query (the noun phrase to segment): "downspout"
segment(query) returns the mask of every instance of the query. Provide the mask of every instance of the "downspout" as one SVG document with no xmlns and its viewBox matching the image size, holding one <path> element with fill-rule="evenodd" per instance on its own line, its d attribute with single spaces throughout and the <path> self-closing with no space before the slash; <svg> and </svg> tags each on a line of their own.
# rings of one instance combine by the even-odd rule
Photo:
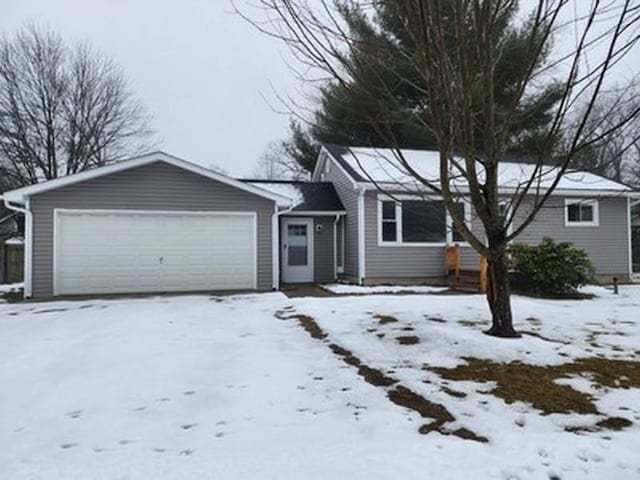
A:
<svg viewBox="0 0 640 480">
<path fill-rule="evenodd" d="M 358 196 L 358 283 L 363 286 L 366 274 L 365 261 L 365 191 L 366 191 L 364 186 L 360 186 Z"/>
<path fill-rule="evenodd" d="M 33 236 L 32 232 L 33 226 L 33 222 L 32 213 L 30 209 L 30 199 L 27 197 L 24 207 L 13 204 L 5 198 L 2 198 L 7 209 L 21 213 L 25 216 L 25 235 L 24 258 L 24 290 L 23 295 L 26 300 L 32 296 L 32 240 Z"/>
<path fill-rule="evenodd" d="M 632 202 L 631 198 L 627 196 L 627 230 L 628 252 L 628 260 L 629 280 L 632 281 L 634 277 L 633 262 L 633 232 L 631 222 L 632 224 L 632 212 L 631 214 L 632 207 L 636 205 L 639 201 Z"/>
<path fill-rule="evenodd" d="M 337 234 L 337 227 L 341 217 L 341 214 L 337 214 L 334 221 L 333 228 L 333 247 L 334 245 L 333 254 L 333 275 L 334 281 L 338 279 L 337 264 L 337 253 L 338 249 Z M 343 260 L 344 262 L 344 257 Z"/>
</svg>

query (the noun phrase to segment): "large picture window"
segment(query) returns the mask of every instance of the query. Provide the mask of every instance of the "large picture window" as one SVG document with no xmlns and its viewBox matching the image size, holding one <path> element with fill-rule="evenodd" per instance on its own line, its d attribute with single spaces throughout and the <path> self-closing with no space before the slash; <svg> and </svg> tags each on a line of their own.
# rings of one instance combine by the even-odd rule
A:
<svg viewBox="0 0 640 480">
<path fill-rule="evenodd" d="M 443 201 L 419 201 L 404 201 L 401 203 L 402 215 L 402 243 L 442 243 L 446 242 L 446 213 Z"/>
<path fill-rule="evenodd" d="M 400 200 L 379 200 L 379 244 L 384 245 L 417 245 L 421 244 L 430 245 L 440 245 L 453 242 L 464 242 L 464 238 L 454 226 L 452 220 L 446 211 L 444 203 L 441 199 L 404 199 Z M 468 205 L 464 202 L 460 202 L 456 206 L 468 225 Z"/>
</svg>

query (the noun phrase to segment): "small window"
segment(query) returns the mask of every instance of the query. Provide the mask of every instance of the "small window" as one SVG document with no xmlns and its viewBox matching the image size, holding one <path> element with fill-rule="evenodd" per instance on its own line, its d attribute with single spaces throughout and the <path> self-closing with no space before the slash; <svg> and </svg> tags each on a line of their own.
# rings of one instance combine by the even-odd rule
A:
<svg viewBox="0 0 640 480">
<path fill-rule="evenodd" d="M 402 201 L 402 241 L 405 243 L 442 243 L 446 242 L 446 210 L 442 201 L 427 201 L 420 200 L 416 201 Z"/>
<path fill-rule="evenodd" d="M 382 201 L 382 242 L 397 242 L 397 230 L 398 230 L 396 214 L 396 203 L 393 201 Z"/>
<path fill-rule="evenodd" d="M 594 200 L 565 200 L 565 226 L 598 226 L 598 203 Z"/>
</svg>

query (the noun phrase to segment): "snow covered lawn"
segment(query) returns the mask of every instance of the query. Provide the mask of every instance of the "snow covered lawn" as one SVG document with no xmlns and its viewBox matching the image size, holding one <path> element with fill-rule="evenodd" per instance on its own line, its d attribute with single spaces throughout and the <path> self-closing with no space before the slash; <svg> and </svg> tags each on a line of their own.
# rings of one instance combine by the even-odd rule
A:
<svg viewBox="0 0 640 480">
<path fill-rule="evenodd" d="M 601 415 L 542 414 L 521 401 L 509 405 L 489 392 L 491 385 L 446 380 L 422 367 L 451 367 L 464 364 L 463 356 L 506 362 L 516 360 L 537 365 L 560 365 L 576 358 L 599 355 L 638 361 L 640 354 L 640 287 L 624 287 L 618 298 L 598 288 L 602 297 L 592 301 L 545 301 L 515 297 L 516 326 L 533 334 L 516 341 L 491 339 L 479 333 L 486 326 L 487 310 L 482 296 L 392 295 L 289 299 L 280 293 L 215 298 L 196 296 L 0 305 L 0 479 L 276 479 L 501 478 L 508 479 L 637 478 L 640 474 L 640 397 L 638 389 L 595 389 L 585 377 L 565 380 L 575 388 L 592 392 Z M 417 429 L 429 420 L 388 400 L 389 388 L 372 386 L 328 347 L 331 342 L 351 351 L 363 361 L 431 401 L 444 405 L 456 420 L 446 428 L 464 427 L 490 439 L 484 444 L 434 432 L 422 436 Z M 634 424 L 620 431 L 569 433 L 564 427 L 592 425 L 605 416 L 626 417 Z M 294 319 L 282 320 L 273 317 L 279 310 L 281 318 L 306 313 L 329 335 L 325 341 L 312 338 Z M 400 345 L 398 336 L 415 336 L 419 344 Z M 467 395 L 453 396 L 442 387 Z"/>
</svg>

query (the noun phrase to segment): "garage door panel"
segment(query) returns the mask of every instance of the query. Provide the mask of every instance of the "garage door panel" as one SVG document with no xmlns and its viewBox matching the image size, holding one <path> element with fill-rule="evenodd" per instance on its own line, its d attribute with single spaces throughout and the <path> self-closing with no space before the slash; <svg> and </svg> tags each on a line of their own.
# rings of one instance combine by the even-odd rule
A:
<svg viewBox="0 0 640 480">
<path fill-rule="evenodd" d="M 75 212 L 57 212 L 55 262 L 56 294 L 76 294 L 174 291 L 254 289 L 256 280 L 256 244 L 255 219 L 254 215 L 230 214 L 190 214 L 142 212 Z"/>
</svg>

